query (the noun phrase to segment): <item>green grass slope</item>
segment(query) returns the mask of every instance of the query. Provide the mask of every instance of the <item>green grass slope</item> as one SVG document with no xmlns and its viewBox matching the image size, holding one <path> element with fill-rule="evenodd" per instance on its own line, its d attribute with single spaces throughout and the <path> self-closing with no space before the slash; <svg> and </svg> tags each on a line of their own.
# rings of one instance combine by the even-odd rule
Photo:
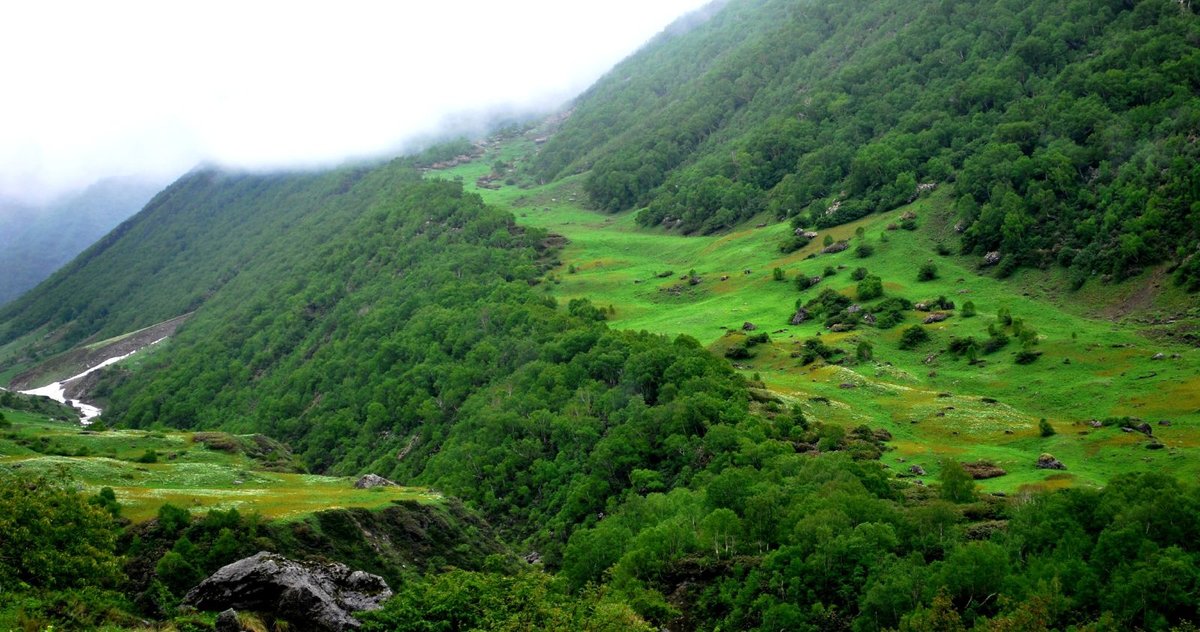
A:
<svg viewBox="0 0 1200 632">
<path fill-rule="evenodd" d="M 1065 273 L 1027 270 L 1005 280 L 995 278 L 994 268 L 980 268 L 976 257 L 937 253 L 939 248 L 957 243 L 952 202 L 946 191 L 937 191 L 897 210 L 824 230 L 809 246 L 785 255 L 778 248 L 791 226 L 753 221 L 725 234 L 687 237 L 672 231 L 639 227 L 632 212 L 609 214 L 586 209 L 581 175 L 540 187 L 475 188 L 489 202 L 511 209 L 519 222 L 564 235 L 569 241 L 546 289 L 561 301 L 586 297 L 602 308 L 613 307 L 609 320 L 614 327 L 693 336 L 718 354 L 745 341 L 741 326 L 748 321 L 770 336 L 770 343 L 755 347 L 755 357 L 734 361 L 743 374 L 760 381 L 788 401 L 799 403 L 810 417 L 852 428 L 861 424 L 886 428 L 894 437 L 884 461 L 900 473 L 917 463 L 932 476 L 944 456 L 967 462 L 989 460 L 1009 473 L 980 483 L 987 489 L 1012 491 L 1025 486 L 1100 485 L 1122 472 L 1163 469 L 1191 479 L 1200 472 L 1200 353 L 1194 338 L 1200 315 L 1192 296 L 1170 283 L 1159 267 L 1120 285 L 1091 282 L 1079 291 L 1069 291 Z M 903 329 L 923 322 L 928 313 L 907 309 L 901 324 L 886 331 L 865 325 L 851 332 L 833 333 L 818 320 L 789 326 L 798 298 L 806 302 L 828 287 L 854 299 L 856 284 L 850 273 L 859 266 L 882 278 L 885 294 L 918 302 L 945 296 L 957 305 L 972 301 L 978 313 L 968 319 L 957 308 L 947 321 L 926 326 L 932 339 L 912 351 L 898 348 Z M 1024 366 L 1013 361 L 1021 345 L 1014 341 L 976 366 L 946 350 L 952 337 L 984 338 L 1002 308 L 1036 331 L 1038 360 Z M 430 173 L 434 177 L 460 178 L 469 183 L 489 174 L 497 160 L 520 165 L 537 149 L 528 138 L 511 138 L 472 163 Z M 818 337 L 828 345 L 844 350 L 843 361 L 804 364 L 797 356 L 805 340 Z M 1122 431 L 1117 424 L 1096 429 L 1087 422 L 1128 415 L 1151 423 L 1154 437 Z M 819 276 L 831 265 L 837 273 L 802 293 L 793 283 L 796 275 Z M 835 254 L 820 254 L 824 235 L 850 242 L 851 249 Z M 1052 453 L 1068 466 L 1064 472 L 1034 467 L 1041 453 Z M 937 265 L 937 279 L 919 283 L 917 269 L 928 260 Z M 918 230 L 892 230 L 905 212 L 917 215 Z M 856 349 L 862 341 L 872 346 L 872 360 L 856 361 Z M 873 255 L 860 259 L 853 250 L 862 241 L 874 247 Z M 1058 433 L 1042 439 L 1038 427 L 1044 417 Z M 693 286 L 680 278 L 694 270 L 703 281 Z M 783 269 L 786 281 L 774 281 L 773 269 Z"/>
</svg>

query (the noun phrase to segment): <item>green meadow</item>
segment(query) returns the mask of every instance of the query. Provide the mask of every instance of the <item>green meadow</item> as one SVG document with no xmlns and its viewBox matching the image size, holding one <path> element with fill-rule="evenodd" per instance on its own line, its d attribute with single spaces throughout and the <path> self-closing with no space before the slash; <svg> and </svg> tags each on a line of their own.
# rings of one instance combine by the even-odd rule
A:
<svg viewBox="0 0 1200 632">
<path fill-rule="evenodd" d="M 771 339 L 734 365 L 749 378 L 760 380 L 783 401 L 800 405 L 810 419 L 852 427 L 864 424 L 893 434 L 883 461 L 899 473 L 919 464 L 932 478 L 944 457 L 966 462 L 989 460 L 1008 474 L 979 482 L 983 489 L 1009 492 L 1074 485 L 1102 485 L 1116 473 L 1164 469 L 1193 480 L 1200 472 L 1200 349 L 1177 341 L 1175 334 L 1196 330 L 1200 320 L 1196 299 L 1175 288 L 1159 268 L 1117 285 L 1094 280 L 1072 293 L 1060 271 L 1022 270 L 1002 281 L 976 257 L 957 256 L 957 241 L 948 190 L 937 190 L 905 207 L 826 230 L 804 248 L 786 255 L 777 248 L 793 229 L 763 216 L 723 235 L 693 236 L 636 226 L 633 212 L 609 214 L 586 209 L 581 175 L 543 186 L 480 188 L 473 185 L 498 160 L 519 164 L 535 147 L 525 138 L 501 143 L 470 164 L 431 173 L 432 177 L 459 178 L 489 202 L 512 211 L 520 223 L 549 230 L 570 240 L 546 290 L 562 301 L 585 297 L 601 307 L 611 307 L 610 324 L 614 327 L 693 336 L 718 354 L 744 340 L 743 324 L 749 322 Z M 899 349 L 900 333 L 929 314 L 907 311 L 901 324 L 886 330 L 869 327 L 833 334 L 818 321 L 789 326 L 798 299 L 809 300 L 827 287 L 854 299 L 856 284 L 850 273 L 859 266 L 882 278 L 885 294 L 917 302 L 944 297 L 956 304 L 949 320 L 925 326 L 931 339 L 912 350 Z M 1017 340 L 974 364 L 946 350 L 951 337 L 986 339 L 1002 308 L 1037 332 L 1034 363 L 1016 364 Z M 794 356 L 804 341 L 814 337 L 845 352 L 840 362 L 803 364 Z M 1089 421 L 1129 416 L 1149 422 L 1153 438 L 1112 425 L 1094 428 Z M 1067 470 L 1039 470 L 1034 463 L 1045 452 L 1065 463 Z M 821 255 L 825 235 L 851 244 L 845 252 Z M 792 281 L 797 275 L 826 277 L 815 287 L 800 292 Z M 937 279 L 917 281 L 917 269 L 928 261 L 937 267 Z M 916 213 L 917 230 L 895 230 L 903 213 Z M 871 345 L 872 359 L 858 362 L 854 353 L 861 342 Z M 866 258 L 855 256 L 855 247 L 864 240 L 875 252 Z M 965 318 L 959 310 L 966 301 L 974 302 L 976 315 Z M 1038 429 L 1045 418 L 1057 434 L 1044 438 Z M 693 271 L 702 280 L 693 286 L 681 278 Z M 783 269 L 785 281 L 774 280 L 773 269 Z"/>
<path fill-rule="evenodd" d="M 397 501 L 440 502 L 441 495 L 421 488 L 384 487 L 365 490 L 353 488 L 354 478 L 320 476 L 286 471 L 287 460 L 266 461 L 246 455 L 238 446 L 252 443 L 253 437 L 207 433 L 217 441 L 197 440 L 197 433 L 126 430 L 92 431 L 71 423 L 50 420 L 41 415 L 7 409 L 1 409 L 11 426 L 0 429 L 0 476 L 16 471 L 51 477 L 65 477 L 87 494 L 97 493 L 102 487 L 112 487 L 122 507 L 122 515 L 136 522 L 154 517 L 165 502 L 197 512 L 235 508 L 244 513 L 255 513 L 269 520 L 291 520 L 316 511 L 351 507 L 380 508 Z"/>
</svg>

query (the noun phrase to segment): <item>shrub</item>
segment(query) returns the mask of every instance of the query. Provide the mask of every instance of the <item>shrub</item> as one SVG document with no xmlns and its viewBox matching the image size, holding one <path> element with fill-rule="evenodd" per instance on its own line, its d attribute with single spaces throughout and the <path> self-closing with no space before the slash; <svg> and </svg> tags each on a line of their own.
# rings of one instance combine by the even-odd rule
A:
<svg viewBox="0 0 1200 632">
<path fill-rule="evenodd" d="M 1039 422 L 1039 430 L 1040 436 L 1044 438 L 1047 437 L 1054 436 L 1056 432 L 1050 423 L 1043 417 Z"/>
<path fill-rule="evenodd" d="M 1015 363 L 1023 365 L 1031 364 L 1039 358 L 1042 354 L 1042 352 L 1025 349 L 1017 353 L 1014 359 Z"/>
<path fill-rule="evenodd" d="M 782 268 L 776 267 L 772 270 L 772 276 L 774 281 L 781 281 L 785 280 L 785 274 Z"/>
<path fill-rule="evenodd" d="M 834 240 L 832 236 L 827 233 L 824 237 L 822 242 L 824 246 L 828 247 L 834 243 Z"/>
<path fill-rule="evenodd" d="M 805 247 L 810 243 L 810 239 L 802 236 L 795 236 L 784 239 L 780 244 L 779 247 L 780 252 L 784 254 L 789 254 Z"/>
<path fill-rule="evenodd" d="M 971 300 L 965 301 L 961 309 L 961 317 L 968 318 L 976 316 L 976 309 L 975 304 Z"/>
<path fill-rule="evenodd" d="M 874 254 L 874 248 L 870 244 L 864 243 L 860 243 L 855 249 L 855 255 L 859 258 L 867 258 Z"/>
<path fill-rule="evenodd" d="M 856 295 L 859 301 L 869 301 L 883 296 L 883 290 L 881 278 L 877 276 L 867 276 L 858 283 L 856 287 Z"/>
<path fill-rule="evenodd" d="M 873 348 L 868 342 L 862 341 L 857 345 L 856 356 L 859 362 L 863 362 L 870 361 L 873 356 Z"/>
<path fill-rule="evenodd" d="M 158 456 L 157 452 L 151 449 L 146 449 L 143 454 L 136 459 L 136 462 L 148 464 L 155 463 L 158 461 Z"/>
<path fill-rule="evenodd" d="M 851 278 L 856 281 L 860 281 L 864 279 L 868 274 L 868 270 L 863 267 L 857 267 L 851 274 Z"/>
<path fill-rule="evenodd" d="M 917 280 L 922 282 L 936 279 L 938 275 L 936 266 L 931 262 L 927 262 L 922 264 L 918 271 Z"/>
<path fill-rule="evenodd" d="M 831 277 L 836 275 L 837 271 L 835 267 L 830 265 L 825 267 L 823 271 L 823 277 Z"/>
<path fill-rule="evenodd" d="M 912 349 L 927 341 L 929 338 L 927 331 L 919 325 L 913 325 L 902 332 L 899 345 L 901 349 Z"/>
</svg>

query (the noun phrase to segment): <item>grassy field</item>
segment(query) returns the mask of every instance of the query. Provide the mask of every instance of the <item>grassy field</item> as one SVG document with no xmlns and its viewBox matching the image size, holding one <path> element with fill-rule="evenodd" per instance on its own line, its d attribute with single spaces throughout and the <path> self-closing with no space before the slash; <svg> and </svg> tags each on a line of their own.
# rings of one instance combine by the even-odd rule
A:
<svg viewBox="0 0 1200 632">
<path fill-rule="evenodd" d="M 197 439 L 195 433 L 116 430 L 93 432 L 71 423 L 50 420 L 41 415 L 5 409 L 3 413 L 12 426 L 0 429 L 0 477 L 13 472 L 67 477 L 88 494 L 106 486 L 114 488 L 124 516 L 136 522 L 153 517 L 165 502 L 200 512 L 216 508 L 258 513 L 266 519 L 293 519 L 315 511 L 349 507 L 379 508 L 399 500 L 415 499 L 422 502 L 440 502 L 440 495 L 421 488 L 389 487 L 362 490 L 353 488 L 354 479 L 265 470 L 265 463 L 238 450 L 216 449 Z M 212 444 L 253 444 L 250 437 L 232 437 L 232 441 Z M 155 454 L 155 463 L 140 462 L 148 452 Z"/>
<path fill-rule="evenodd" d="M 605 214 L 583 208 L 582 175 L 540 187 L 487 189 L 473 186 L 498 158 L 513 163 L 534 149 L 527 139 L 517 139 L 499 145 L 474 162 L 430 175 L 461 179 L 491 203 L 510 209 L 523 224 L 545 228 L 570 239 L 548 291 L 561 300 L 583 297 L 616 310 L 610 321 L 614 327 L 693 336 L 718 353 L 742 340 L 741 325 L 749 321 L 771 336 L 770 344 L 757 346 L 755 358 L 739 361 L 738 368 L 822 422 L 887 428 L 895 437 L 883 462 L 900 471 L 918 463 L 933 477 L 943 457 L 962 461 L 991 460 L 1009 473 L 980 483 L 984 489 L 1009 492 L 1032 486 L 1100 485 L 1117 473 L 1147 469 L 1166 470 L 1194 480 L 1200 473 L 1200 349 L 1173 342 L 1167 334 L 1200 326 L 1200 301 L 1177 291 L 1159 269 L 1115 286 L 1091 280 L 1080 292 L 1069 292 L 1061 272 L 1024 270 L 1004 281 L 979 268 L 979 258 L 937 254 L 940 243 L 957 252 L 948 190 L 937 191 L 903 208 L 824 231 L 808 247 L 784 256 L 777 247 L 792 227 L 762 219 L 727 234 L 694 237 L 635 225 L 633 212 Z M 947 321 L 926 326 L 932 339 L 912 351 L 897 348 L 901 331 L 927 315 L 908 311 L 903 324 L 885 331 L 869 327 L 833 334 L 816 322 L 787 325 L 799 298 L 808 300 L 827 287 L 854 298 L 856 281 L 849 274 L 858 266 L 883 279 L 886 295 L 920 301 L 945 296 L 959 307 L 970 299 L 978 315 L 964 319 L 957 309 Z M 945 350 L 951 336 L 983 338 L 1003 307 L 1037 332 L 1040 358 L 1028 366 L 1014 363 L 1017 341 L 973 365 Z M 803 366 L 792 354 L 805 339 L 815 337 L 846 352 L 847 362 Z M 1152 425 L 1154 439 L 1113 426 L 1093 428 L 1088 421 L 1121 416 L 1139 417 Z M 795 288 L 793 277 L 822 275 L 831 265 L 837 273 L 802 293 Z M 1041 453 L 1050 453 L 1067 465 L 1066 471 L 1040 470 L 1033 465 Z M 851 243 L 849 251 L 819 255 L 825 234 Z M 905 212 L 917 213 L 918 231 L 887 230 Z M 916 270 L 927 260 L 937 265 L 938 279 L 918 283 Z M 854 349 L 863 340 L 873 346 L 872 361 L 855 362 Z M 853 247 L 864 240 L 876 249 L 869 258 L 856 258 Z M 1043 439 L 1037 427 L 1045 417 L 1058 434 Z M 703 281 L 690 286 L 679 278 L 693 270 Z M 786 282 L 772 280 L 775 267 L 785 270 Z"/>
</svg>

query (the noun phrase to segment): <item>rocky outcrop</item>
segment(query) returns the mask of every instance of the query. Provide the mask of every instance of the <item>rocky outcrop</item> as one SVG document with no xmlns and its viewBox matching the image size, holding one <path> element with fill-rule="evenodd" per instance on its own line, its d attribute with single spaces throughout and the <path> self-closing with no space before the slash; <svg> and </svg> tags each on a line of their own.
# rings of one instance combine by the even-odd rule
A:
<svg viewBox="0 0 1200 632">
<path fill-rule="evenodd" d="M 396 486 L 396 483 L 375 474 L 370 473 L 363 476 L 354 483 L 354 487 L 360 489 L 369 489 L 379 487 Z"/>
<path fill-rule="evenodd" d="M 1040 469 L 1066 470 L 1066 466 L 1060 461 L 1048 453 L 1043 453 L 1038 458 L 1035 466 Z"/>
<path fill-rule="evenodd" d="M 982 265 L 986 267 L 995 265 L 999 263 L 1002 257 L 1001 253 L 998 251 L 990 251 L 983 256 Z"/>
<path fill-rule="evenodd" d="M 964 470 L 976 480 L 981 480 L 999 477 L 1006 475 L 1006 471 L 993 463 L 985 460 L 973 462 L 967 462 L 962 464 Z"/>
<path fill-rule="evenodd" d="M 337 631 L 359 628 L 360 623 L 350 615 L 357 611 L 378 609 L 393 594 L 383 578 L 336 563 L 301 563 L 274 553 L 262 552 L 223 567 L 184 596 L 184 603 L 202 610 L 221 610 L 230 608 L 266 612 L 293 622 L 305 629 Z"/>
<path fill-rule="evenodd" d="M 825 247 L 821 250 L 822 253 L 829 254 L 840 252 L 847 250 L 849 246 L 848 242 L 844 241 L 838 241 Z"/>
<path fill-rule="evenodd" d="M 792 317 L 789 322 L 792 325 L 797 325 L 801 324 L 809 319 L 810 315 L 808 311 L 802 308 L 799 308 Z"/>
</svg>

